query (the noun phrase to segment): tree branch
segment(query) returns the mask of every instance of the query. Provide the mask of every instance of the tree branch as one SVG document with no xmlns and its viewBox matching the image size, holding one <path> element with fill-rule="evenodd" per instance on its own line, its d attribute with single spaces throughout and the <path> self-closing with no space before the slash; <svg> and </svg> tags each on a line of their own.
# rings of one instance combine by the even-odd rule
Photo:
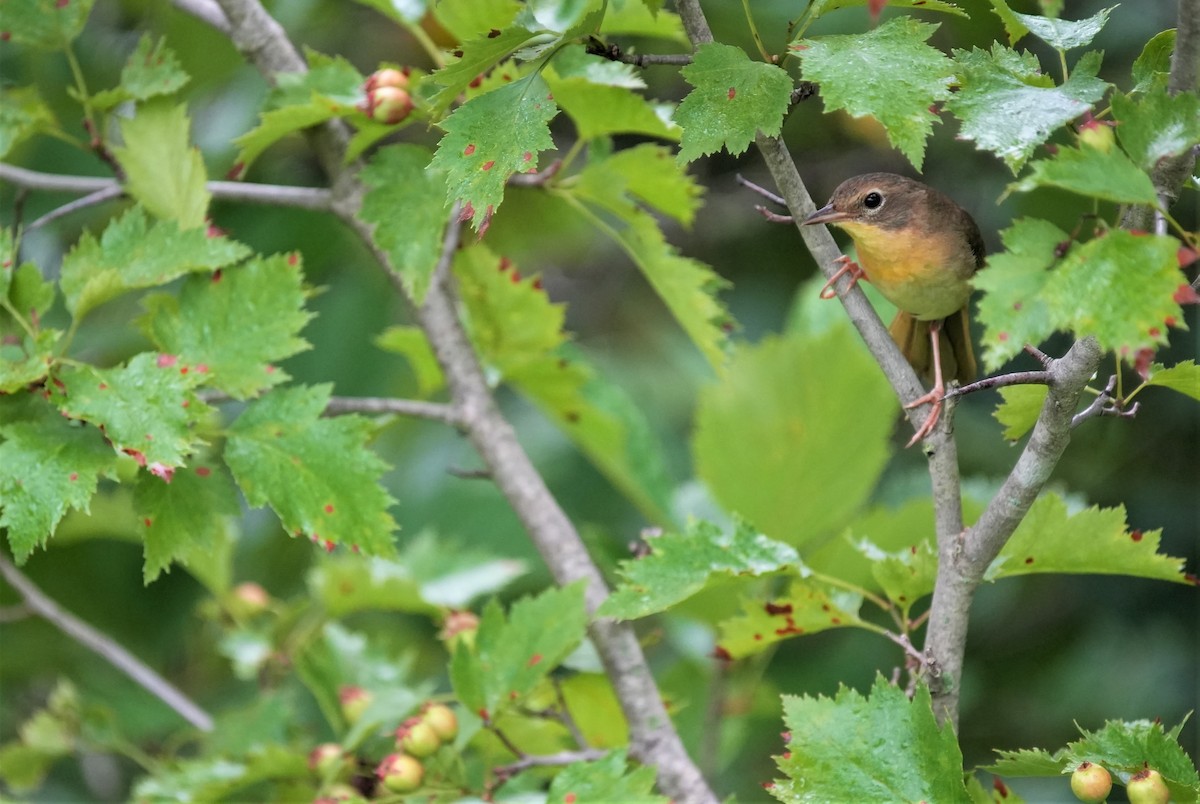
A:
<svg viewBox="0 0 1200 804">
<path fill-rule="evenodd" d="M 0 573 L 21 596 L 28 610 L 45 619 L 64 633 L 120 670 L 140 686 L 158 698 L 196 728 L 204 732 L 211 732 L 214 726 L 212 717 L 184 694 L 114 640 L 60 607 L 3 556 L 0 556 Z"/>
<path fill-rule="evenodd" d="M 442 259 L 424 302 L 415 312 L 441 367 L 466 432 L 559 584 L 585 582 L 588 611 L 593 611 L 609 594 L 603 578 L 576 530 L 521 447 L 509 422 L 500 414 L 457 313 L 457 297 L 449 267 L 460 225 L 455 214 L 448 225 Z M 627 623 L 593 619 L 588 627 L 629 725 L 632 756 L 656 768 L 658 783 L 663 792 L 679 802 L 713 802 L 717 800 L 686 751 L 668 715 L 633 628 Z M 305 65 L 282 29 L 255 0 L 219 0 L 231 27 L 231 40 L 270 83 L 279 71 L 302 72 Z M 364 190 L 354 168 L 342 165 L 347 131 L 338 121 L 311 130 L 311 145 L 333 183 L 335 213 L 363 239 L 400 293 L 407 298 L 397 273 L 371 235 L 371 228 L 356 217 Z"/>
<path fill-rule="evenodd" d="M 372 415 L 391 414 L 426 419 L 442 423 L 457 428 L 462 427 L 462 419 L 453 405 L 400 398 L 380 397 L 332 397 L 324 412 L 328 417 L 355 413 Z"/>
</svg>

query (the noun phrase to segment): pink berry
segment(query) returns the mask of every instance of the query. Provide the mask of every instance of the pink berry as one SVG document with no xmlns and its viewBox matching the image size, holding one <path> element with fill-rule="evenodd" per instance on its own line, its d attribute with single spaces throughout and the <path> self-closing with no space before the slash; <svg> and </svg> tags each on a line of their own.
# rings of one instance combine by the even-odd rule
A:
<svg viewBox="0 0 1200 804">
<path fill-rule="evenodd" d="M 1104 767 L 1085 761 L 1079 765 L 1073 773 L 1070 782 L 1071 789 L 1075 796 L 1082 801 L 1094 804 L 1104 801 L 1108 796 L 1112 787 L 1111 775 Z"/>
<path fill-rule="evenodd" d="M 396 793 L 404 793 L 413 791 L 420 787 L 423 779 L 424 769 L 418 760 L 405 754 L 394 753 L 386 756 L 376 769 L 376 775 L 387 789 Z"/>
</svg>

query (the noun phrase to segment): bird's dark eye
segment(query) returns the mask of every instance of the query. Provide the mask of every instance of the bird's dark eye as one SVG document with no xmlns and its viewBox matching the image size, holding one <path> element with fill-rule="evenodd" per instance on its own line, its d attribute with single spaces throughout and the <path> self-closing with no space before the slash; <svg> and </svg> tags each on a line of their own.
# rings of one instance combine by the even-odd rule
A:
<svg viewBox="0 0 1200 804">
<path fill-rule="evenodd" d="M 870 210 L 876 209 L 882 205 L 884 199 L 880 193 L 873 191 L 867 194 L 863 199 L 863 206 Z"/>
</svg>

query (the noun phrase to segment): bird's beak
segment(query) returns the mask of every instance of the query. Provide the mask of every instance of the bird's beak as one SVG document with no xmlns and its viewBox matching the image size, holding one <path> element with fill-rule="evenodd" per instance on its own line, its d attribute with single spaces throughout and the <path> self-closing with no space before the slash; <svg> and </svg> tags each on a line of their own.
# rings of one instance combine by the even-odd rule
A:
<svg viewBox="0 0 1200 804">
<path fill-rule="evenodd" d="M 832 202 L 817 210 L 805 218 L 802 222 L 804 225 L 823 224 L 835 224 L 846 220 L 850 217 L 845 212 L 841 212 L 835 209 Z"/>
</svg>

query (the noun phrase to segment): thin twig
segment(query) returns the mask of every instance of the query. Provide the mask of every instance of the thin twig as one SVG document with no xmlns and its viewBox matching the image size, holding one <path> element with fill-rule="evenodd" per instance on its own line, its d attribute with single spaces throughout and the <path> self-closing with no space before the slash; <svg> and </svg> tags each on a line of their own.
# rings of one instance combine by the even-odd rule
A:
<svg viewBox="0 0 1200 804">
<path fill-rule="evenodd" d="M 1141 402 L 1136 402 L 1128 409 L 1124 408 L 1121 400 L 1116 399 L 1113 395 L 1118 377 L 1112 374 L 1104 390 L 1100 392 L 1090 405 L 1072 418 L 1071 427 L 1075 428 L 1090 418 L 1108 416 L 1126 418 L 1135 418 Z"/>
<path fill-rule="evenodd" d="M 120 197 L 124 194 L 123 188 L 114 182 L 112 186 L 99 190 L 60 206 L 43 215 L 28 225 L 27 231 L 32 231 L 56 220 L 86 208 L 98 205 Z"/>
<path fill-rule="evenodd" d="M 554 754 L 540 755 L 522 755 L 520 760 L 506 765 L 496 767 L 494 771 L 497 776 L 506 779 L 510 778 L 525 770 L 535 767 L 548 767 L 568 765 L 580 762 L 587 762 L 596 761 L 605 757 L 608 752 L 603 749 L 592 748 L 575 751 L 565 751 Z"/>
<path fill-rule="evenodd" d="M 21 596 L 25 605 L 37 615 L 45 619 L 60 630 L 123 672 L 137 684 L 158 698 L 196 728 L 204 732 L 212 732 L 214 725 L 212 717 L 184 694 L 114 640 L 60 607 L 4 557 L 0 555 L 0 573 Z"/>
<path fill-rule="evenodd" d="M 367 414 L 371 415 L 390 414 L 426 419 L 439 422 L 456 428 L 462 425 L 461 417 L 453 405 L 448 404 L 398 398 L 380 397 L 331 397 L 323 415 L 332 416 L 351 414 Z"/>
<path fill-rule="evenodd" d="M 1052 374 L 1048 371 L 1023 371 L 990 377 L 965 385 L 947 389 L 945 399 L 968 395 L 979 391 L 1016 385 L 1049 385 Z"/>
</svg>

